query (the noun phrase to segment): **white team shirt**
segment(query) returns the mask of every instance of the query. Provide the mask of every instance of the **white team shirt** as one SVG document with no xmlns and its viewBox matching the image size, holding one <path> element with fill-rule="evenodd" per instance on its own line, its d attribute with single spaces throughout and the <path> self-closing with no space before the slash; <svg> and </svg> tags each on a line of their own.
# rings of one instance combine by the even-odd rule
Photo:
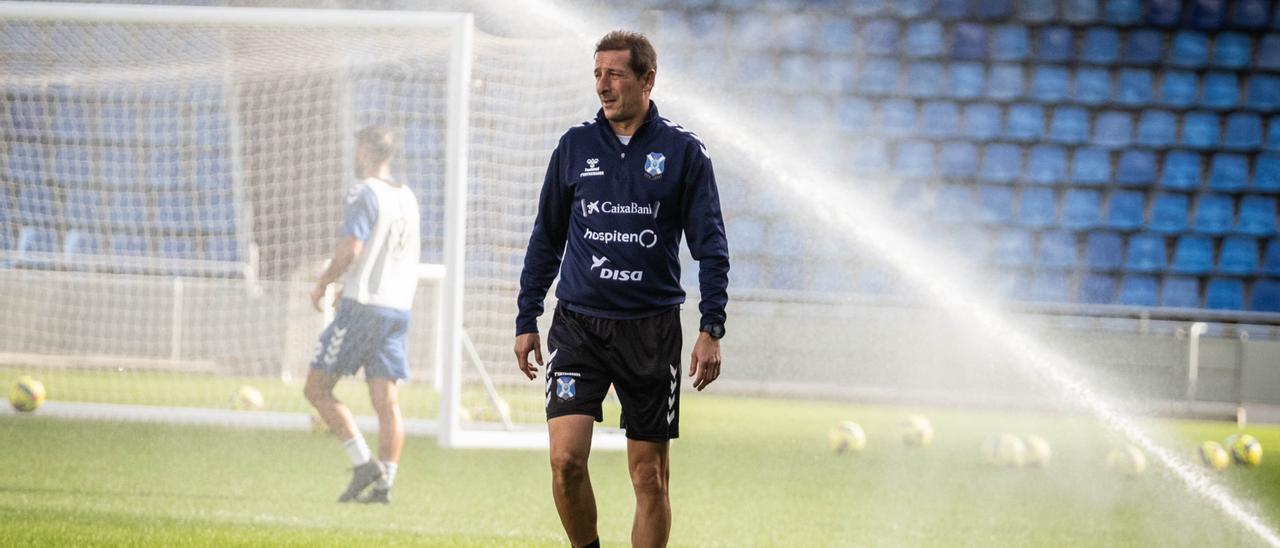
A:
<svg viewBox="0 0 1280 548">
<path fill-rule="evenodd" d="M 364 241 L 363 251 L 349 268 L 345 276 L 344 298 L 350 298 L 362 304 L 410 311 L 418 283 L 418 266 L 420 258 L 420 216 L 417 198 L 406 184 L 395 185 L 377 178 L 367 178 L 354 185 L 347 193 L 342 233 Z"/>
</svg>

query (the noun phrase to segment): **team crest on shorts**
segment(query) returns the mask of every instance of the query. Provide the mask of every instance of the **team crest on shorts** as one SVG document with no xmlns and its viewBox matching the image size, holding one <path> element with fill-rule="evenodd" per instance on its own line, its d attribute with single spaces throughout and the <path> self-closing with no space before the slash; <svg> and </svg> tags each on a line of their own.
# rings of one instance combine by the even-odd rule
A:
<svg viewBox="0 0 1280 548">
<path fill-rule="evenodd" d="M 651 152 L 646 157 L 644 170 L 648 178 L 656 180 L 662 176 L 665 168 L 665 158 L 663 154 L 658 152 Z"/>
<path fill-rule="evenodd" d="M 557 383 L 556 394 L 557 399 L 563 402 L 573 399 L 576 395 L 576 379 L 572 377 L 561 376 L 556 379 Z"/>
</svg>

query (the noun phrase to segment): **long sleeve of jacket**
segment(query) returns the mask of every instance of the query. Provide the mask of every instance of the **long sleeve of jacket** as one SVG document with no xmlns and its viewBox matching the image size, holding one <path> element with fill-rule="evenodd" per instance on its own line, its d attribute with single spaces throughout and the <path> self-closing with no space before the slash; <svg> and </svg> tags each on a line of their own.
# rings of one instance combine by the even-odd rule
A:
<svg viewBox="0 0 1280 548">
<path fill-rule="evenodd" d="M 538 332 L 537 320 L 544 310 L 544 300 L 549 287 L 559 271 L 564 252 L 572 204 L 572 195 L 562 181 L 563 139 L 550 159 L 540 194 L 538 210 L 525 257 L 518 298 L 518 314 L 516 320 L 516 335 Z"/>
<path fill-rule="evenodd" d="M 694 143 L 700 149 L 689 155 L 695 160 L 691 163 L 684 205 L 684 217 L 685 235 L 691 255 L 699 264 L 699 282 L 701 297 L 699 308 L 701 315 L 700 327 L 713 323 L 724 323 L 726 316 L 729 254 L 719 197 L 711 160 L 699 143 Z"/>
</svg>

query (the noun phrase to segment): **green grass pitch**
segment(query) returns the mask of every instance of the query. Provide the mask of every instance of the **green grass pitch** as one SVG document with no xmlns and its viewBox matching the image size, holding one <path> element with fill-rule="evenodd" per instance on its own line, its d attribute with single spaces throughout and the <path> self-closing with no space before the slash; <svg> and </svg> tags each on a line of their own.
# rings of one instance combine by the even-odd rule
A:
<svg viewBox="0 0 1280 548">
<path fill-rule="evenodd" d="M 673 546 L 1247 546 L 1261 543 L 1153 465 L 1143 477 L 1125 478 L 1104 469 L 1105 452 L 1117 441 L 1088 418 L 738 398 L 690 393 L 683 404 L 682 437 L 672 447 Z M 35 415 L 0 416 L 0 546 L 83 545 L 260 546 L 419 545 L 446 546 L 566 546 L 549 492 L 549 475 L 545 451 L 441 450 L 432 439 L 409 439 L 390 507 L 339 505 L 332 502 L 347 480 L 347 460 L 336 440 L 322 434 L 257 432 L 179 426 L 66 421 Z M 604 545 L 627 545 L 633 505 L 622 453 L 596 453 L 591 462 Z M 1001 469 L 982 464 L 977 448 L 986 436 L 1003 431 L 1042 435 L 1054 446 L 1053 462 L 1045 469 Z M 1280 464 L 1267 459 L 1255 470 L 1233 467 L 1214 476 L 1270 525 L 1280 523 Z M 1180 451 L 1188 455 L 1200 440 L 1220 440 L 1236 430 L 1232 423 L 1150 421 Z M 859 455 L 835 455 L 826 449 L 826 431 L 840 420 L 857 420 L 868 433 L 868 448 Z M 900 423 L 912 411 L 928 415 L 937 432 L 931 448 L 907 448 L 899 441 Z M 1266 449 L 1280 450 L 1280 427 L 1250 427 Z"/>
</svg>

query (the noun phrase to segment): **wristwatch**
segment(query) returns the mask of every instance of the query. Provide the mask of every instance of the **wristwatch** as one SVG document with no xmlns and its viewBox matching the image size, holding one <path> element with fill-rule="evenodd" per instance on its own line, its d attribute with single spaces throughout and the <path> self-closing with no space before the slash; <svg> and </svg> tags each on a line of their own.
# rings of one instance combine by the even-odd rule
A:
<svg viewBox="0 0 1280 548">
<path fill-rule="evenodd" d="M 709 323 L 702 326 L 701 331 L 706 333 L 713 339 L 719 340 L 725 336 L 725 328 L 723 323 Z"/>
</svg>

